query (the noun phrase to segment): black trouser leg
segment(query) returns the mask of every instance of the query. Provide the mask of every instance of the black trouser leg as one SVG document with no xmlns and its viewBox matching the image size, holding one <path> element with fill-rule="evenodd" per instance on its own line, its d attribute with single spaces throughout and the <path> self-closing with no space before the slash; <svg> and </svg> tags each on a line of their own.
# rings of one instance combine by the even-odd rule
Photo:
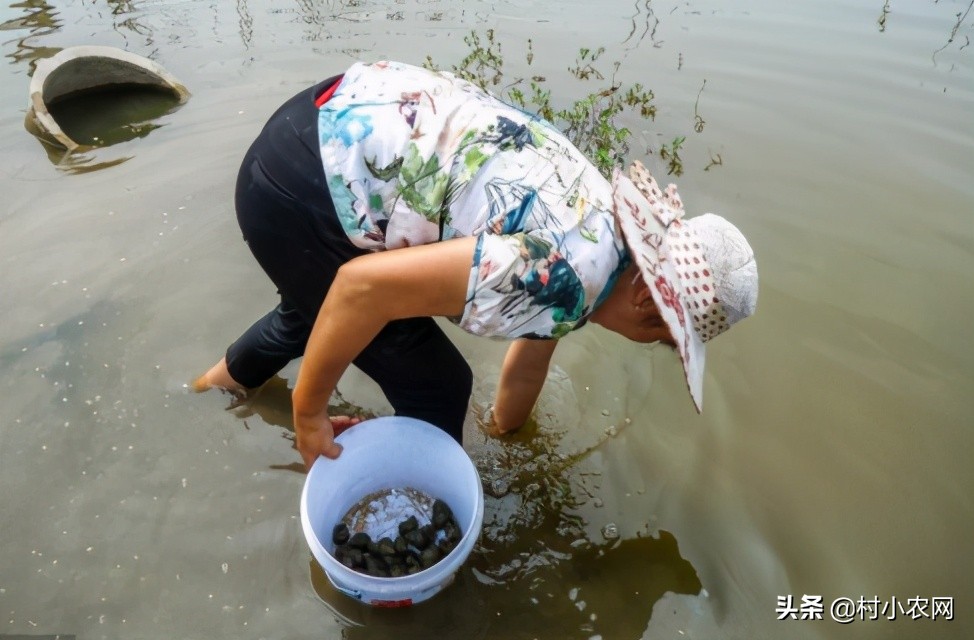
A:
<svg viewBox="0 0 974 640">
<path fill-rule="evenodd" d="M 377 382 L 398 415 L 424 420 L 441 428 L 462 444 L 463 425 L 472 388 L 472 373 L 465 359 L 432 318 L 410 318 L 389 323 L 354 361 L 355 365 Z"/>
<path fill-rule="evenodd" d="M 233 379 L 248 388 L 255 388 L 261 385 L 276 374 L 291 361 L 302 356 L 310 333 L 311 327 L 298 311 L 282 300 L 280 304 L 255 323 L 227 349 L 226 357 L 228 369 Z"/>
<path fill-rule="evenodd" d="M 235 201 L 238 223 L 250 250 L 281 295 L 282 303 L 248 329 L 227 351 L 228 370 L 235 380 L 251 388 L 261 385 L 292 360 L 302 355 L 319 308 L 341 264 L 364 252 L 351 244 L 337 220 L 322 169 L 317 140 L 317 112 L 313 98 L 331 83 L 327 81 L 295 96 L 282 105 L 269 120 L 242 160 L 236 184 Z"/>
</svg>

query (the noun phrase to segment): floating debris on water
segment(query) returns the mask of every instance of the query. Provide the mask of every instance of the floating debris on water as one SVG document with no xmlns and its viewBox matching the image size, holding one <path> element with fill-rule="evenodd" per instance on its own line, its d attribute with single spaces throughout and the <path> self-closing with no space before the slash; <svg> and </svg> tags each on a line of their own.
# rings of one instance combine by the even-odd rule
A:
<svg viewBox="0 0 974 640">
<path fill-rule="evenodd" d="M 488 483 L 487 487 L 489 495 L 495 498 L 501 498 L 507 495 L 510 491 L 510 482 L 505 478 L 495 478 Z"/>
<path fill-rule="evenodd" d="M 620 536 L 617 525 L 614 523 L 608 523 L 603 527 L 601 531 L 603 536 L 606 540 L 617 540 Z"/>
</svg>

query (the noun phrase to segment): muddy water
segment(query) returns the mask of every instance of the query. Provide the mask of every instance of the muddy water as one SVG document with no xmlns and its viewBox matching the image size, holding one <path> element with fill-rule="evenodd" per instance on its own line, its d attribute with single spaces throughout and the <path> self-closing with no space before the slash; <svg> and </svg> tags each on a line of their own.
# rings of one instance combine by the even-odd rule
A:
<svg viewBox="0 0 974 640">
<path fill-rule="evenodd" d="M 0 116 L 0 389 L 0 634 L 75 634 L 79 638 L 593 638 L 966 638 L 974 636 L 972 527 L 974 346 L 968 326 L 974 311 L 974 140 L 969 1 L 785 3 L 757 0 L 736 3 L 395 1 L 190 3 L 171 0 L 92 3 L 27 0 L 0 6 L 4 58 Z M 718 210 L 742 226 L 758 253 L 762 282 L 758 314 L 709 349 L 704 415 L 693 413 L 672 353 L 629 345 L 593 326 L 567 338 L 558 351 L 534 425 L 508 443 L 483 439 L 472 418 L 490 396 L 503 346 L 453 333 L 478 377 L 466 442 L 489 487 L 483 542 L 450 589 L 422 607 L 401 611 L 368 610 L 331 590 L 307 551 L 296 515 L 302 478 L 291 441 L 289 392 L 297 369 L 290 365 L 249 404 L 237 406 L 218 394 L 192 395 L 183 386 L 274 301 L 274 293 L 247 253 L 232 218 L 231 189 L 240 156 L 267 116 L 283 99 L 360 57 L 452 62 L 465 54 L 464 34 L 489 28 L 497 32 L 513 71 L 546 75 L 561 99 L 580 93 L 563 69 L 581 46 L 605 46 L 622 79 L 639 79 L 656 92 L 659 115 L 651 127 L 637 123 L 633 153 L 660 171 L 659 144 L 686 133 L 680 191 L 691 213 Z M 192 99 L 145 136 L 70 157 L 48 151 L 22 128 L 31 63 L 67 45 L 112 44 L 156 59 L 190 88 Z M 346 399 L 372 412 L 389 411 L 373 385 L 352 371 L 340 385 Z M 878 620 L 832 621 L 829 605 L 840 598 L 880 602 Z M 822 596 L 824 620 L 782 619 L 790 595 L 798 618 L 817 612 L 802 596 Z M 952 598 L 954 619 L 932 618 L 934 599 Z M 526 67 L 524 42 L 533 40 L 534 63 Z"/>
</svg>

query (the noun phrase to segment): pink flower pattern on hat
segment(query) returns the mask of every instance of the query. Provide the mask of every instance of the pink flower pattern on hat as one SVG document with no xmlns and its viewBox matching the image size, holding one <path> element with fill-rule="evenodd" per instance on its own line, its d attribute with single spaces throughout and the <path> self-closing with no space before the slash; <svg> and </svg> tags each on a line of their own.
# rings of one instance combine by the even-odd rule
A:
<svg viewBox="0 0 974 640">
<path fill-rule="evenodd" d="M 681 326 L 685 327 L 686 324 L 683 306 L 680 299 L 680 295 L 676 289 L 670 284 L 665 277 L 661 275 L 656 278 L 654 285 L 659 293 L 664 305 L 673 309 L 676 314 Z"/>
</svg>

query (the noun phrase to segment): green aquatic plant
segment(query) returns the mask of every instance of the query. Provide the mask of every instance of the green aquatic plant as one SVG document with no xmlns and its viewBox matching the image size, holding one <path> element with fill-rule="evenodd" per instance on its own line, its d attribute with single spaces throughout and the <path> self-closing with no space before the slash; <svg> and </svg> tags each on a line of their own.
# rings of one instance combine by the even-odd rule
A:
<svg viewBox="0 0 974 640">
<path fill-rule="evenodd" d="M 566 70 L 576 81 L 599 83 L 594 89 L 588 88 L 584 96 L 561 108 L 555 105 L 545 76 L 537 75 L 510 78 L 505 74 L 502 47 L 491 28 L 482 36 L 474 31 L 463 39 L 469 50 L 459 63 L 450 67 L 450 72 L 494 94 L 512 104 L 538 114 L 562 130 L 573 144 L 587 156 L 604 176 L 610 177 L 613 169 L 625 163 L 629 155 L 632 131 L 621 124 L 623 118 L 632 117 L 653 121 L 656 115 L 653 92 L 639 83 L 625 84 L 616 78 L 621 63 L 615 62 L 608 76 L 600 70 L 605 49 L 581 48 L 573 66 Z M 683 164 L 679 153 L 686 136 L 677 136 L 669 143 L 662 144 L 657 152 L 666 163 L 669 173 L 680 176 L 683 171 Z M 527 43 L 526 63 L 530 67 L 535 60 L 531 39 Z M 431 69 L 439 69 L 428 55 L 424 66 Z M 698 117 L 698 132 L 703 121 Z"/>
<path fill-rule="evenodd" d="M 679 151 L 685 141 L 685 136 L 678 136 L 670 143 L 661 145 L 659 153 L 661 158 L 668 163 L 668 172 L 675 175 L 681 175 L 683 170 L 682 161 L 679 155 Z"/>
</svg>

